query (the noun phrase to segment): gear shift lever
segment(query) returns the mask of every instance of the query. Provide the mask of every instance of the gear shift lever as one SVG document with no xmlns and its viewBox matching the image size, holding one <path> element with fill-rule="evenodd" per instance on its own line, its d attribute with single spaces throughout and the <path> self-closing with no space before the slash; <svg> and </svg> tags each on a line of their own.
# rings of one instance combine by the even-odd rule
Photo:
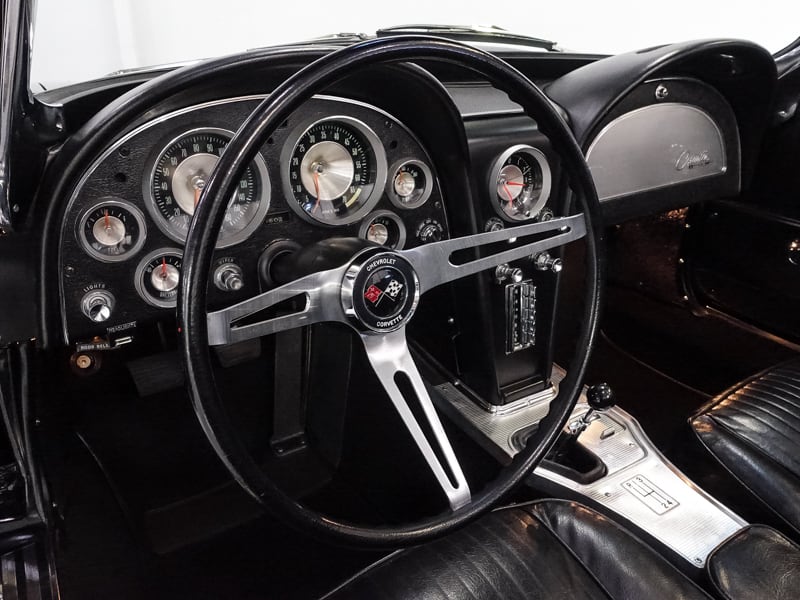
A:
<svg viewBox="0 0 800 600">
<path fill-rule="evenodd" d="M 583 415 L 582 420 L 588 424 L 594 419 L 593 415 L 597 412 L 601 412 L 613 407 L 616 403 L 615 395 L 612 389 L 608 384 L 603 382 L 588 388 L 587 393 L 587 399 L 590 409 Z"/>
<path fill-rule="evenodd" d="M 588 426 L 591 422 L 600 417 L 597 413 L 602 412 L 615 405 L 615 395 L 610 386 L 606 383 L 600 383 L 588 388 L 586 394 L 589 410 L 579 418 L 569 423 L 567 429 L 569 434 L 576 437 L 580 435 Z"/>
<path fill-rule="evenodd" d="M 579 418 L 572 421 L 567 425 L 566 431 L 562 433 L 549 454 L 557 462 L 564 461 L 566 456 L 573 451 L 578 443 L 578 438 L 593 420 L 599 418 L 599 414 L 615 405 L 615 395 L 611 387 L 606 383 L 600 383 L 593 386 L 588 387 L 586 394 L 589 410 Z"/>
</svg>

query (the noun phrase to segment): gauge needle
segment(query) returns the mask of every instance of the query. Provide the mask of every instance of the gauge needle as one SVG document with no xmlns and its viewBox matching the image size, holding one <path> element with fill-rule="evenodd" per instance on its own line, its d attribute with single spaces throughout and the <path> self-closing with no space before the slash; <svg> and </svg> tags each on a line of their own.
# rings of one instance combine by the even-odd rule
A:
<svg viewBox="0 0 800 600">
<path fill-rule="evenodd" d="M 505 192 L 508 197 L 508 200 L 509 204 L 513 202 L 514 198 L 512 193 L 508 186 L 510 184 L 508 183 L 503 183 L 503 187 Z"/>
<path fill-rule="evenodd" d="M 104 220 L 105 228 L 108 232 L 111 228 L 110 223 L 109 213 L 108 209 L 105 209 L 104 214 Z"/>
<path fill-rule="evenodd" d="M 511 186 L 523 187 L 526 184 L 519 182 L 510 181 L 505 184 Z"/>
<path fill-rule="evenodd" d="M 161 275 L 162 279 L 166 279 L 167 277 L 167 267 L 166 258 L 162 256 L 162 260 Z"/>
<path fill-rule="evenodd" d="M 194 204 L 195 208 L 198 204 L 202 193 L 202 188 L 200 187 L 195 187 L 194 198 Z"/>
<path fill-rule="evenodd" d="M 313 179 L 314 183 L 315 191 L 316 202 L 312 212 L 316 212 L 319 207 L 320 203 L 319 175 L 319 173 L 314 169 L 313 175 Z"/>
</svg>

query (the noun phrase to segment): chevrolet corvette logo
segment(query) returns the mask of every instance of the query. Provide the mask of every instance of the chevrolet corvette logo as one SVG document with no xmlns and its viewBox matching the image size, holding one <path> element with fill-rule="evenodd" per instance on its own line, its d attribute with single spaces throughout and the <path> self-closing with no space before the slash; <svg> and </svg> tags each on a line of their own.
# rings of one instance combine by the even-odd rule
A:
<svg viewBox="0 0 800 600">
<path fill-rule="evenodd" d="M 364 298 L 373 304 L 377 303 L 383 293 L 376 285 L 372 285 L 364 292 Z"/>
<path fill-rule="evenodd" d="M 678 171 L 689 170 L 708 165 L 712 162 L 709 151 L 705 150 L 697 152 L 693 152 L 686 150 L 679 155 L 674 168 Z"/>
<path fill-rule="evenodd" d="M 374 305 L 378 304 L 380 300 L 384 295 L 389 297 L 392 301 L 396 301 L 404 286 L 395 279 L 392 279 L 386 287 L 385 290 L 381 290 L 377 285 L 371 285 L 366 290 L 364 294 L 365 299 Z"/>
<path fill-rule="evenodd" d="M 392 299 L 396 299 L 396 298 L 400 293 L 402 291 L 403 285 L 396 280 L 392 279 L 386 288 L 385 293 L 389 295 Z"/>
</svg>

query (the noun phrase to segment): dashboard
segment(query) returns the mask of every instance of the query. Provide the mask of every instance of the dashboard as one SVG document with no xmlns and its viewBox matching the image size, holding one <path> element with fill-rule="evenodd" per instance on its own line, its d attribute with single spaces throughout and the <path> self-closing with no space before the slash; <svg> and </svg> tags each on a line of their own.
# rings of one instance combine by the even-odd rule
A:
<svg viewBox="0 0 800 600">
<path fill-rule="evenodd" d="M 304 103 L 259 149 L 229 203 L 216 247 L 208 287 L 208 310 L 219 310 L 290 280 L 276 272 L 282 257 L 330 238 L 359 238 L 360 243 L 407 249 L 445 239 L 520 225 L 570 213 L 571 195 L 549 138 L 512 98 L 455 66 L 424 63 L 367 69 Z M 50 164 L 39 196 L 54 199 L 47 208 L 41 282 L 48 341 L 56 338 L 79 358 L 132 343 L 138 355 L 175 348 L 175 309 L 187 229 L 214 165 L 236 131 L 270 90 L 320 53 L 287 49 L 222 59 L 144 79 L 128 78 L 113 102 L 92 88 L 41 96 L 79 123 Z M 717 42 L 596 59 L 536 55 L 514 63 L 539 84 L 571 127 L 594 175 L 606 224 L 740 193 L 753 167 L 760 130 L 755 124 L 767 114 L 772 59 L 761 50 L 735 42 Z M 490 404 L 508 404 L 544 388 L 549 378 L 561 257 L 554 253 L 530 257 L 436 291 L 422 303 L 409 333 L 447 377 L 456 377 Z M 170 94 L 152 94 L 163 86 Z"/>
<path fill-rule="evenodd" d="M 228 206 L 217 244 L 209 293 L 212 307 L 232 304 L 275 285 L 270 265 L 281 255 L 330 237 L 357 237 L 382 246 L 403 250 L 449 237 L 448 218 L 434 162 L 415 135 L 397 119 L 377 107 L 349 99 L 321 95 L 308 102 L 267 141 L 248 168 Z M 180 109 L 144 123 L 112 144 L 85 173 L 70 197 L 61 236 L 62 307 L 66 340 L 105 344 L 112 338 L 124 341 L 137 326 L 170 316 L 176 305 L 183 246 L 194 209 L 217 160 L 240 125 L 264 97 L 248 96 L 208 102 Z M 496 150 L 486 169 L 489 201 L 483 226 L 486 231 L 532 220 L 552 218 L 553 211 L 545 205 L 551 194 L 553 175 L 548 156 L 536 146 L 520 141 Z"/>
</svg>

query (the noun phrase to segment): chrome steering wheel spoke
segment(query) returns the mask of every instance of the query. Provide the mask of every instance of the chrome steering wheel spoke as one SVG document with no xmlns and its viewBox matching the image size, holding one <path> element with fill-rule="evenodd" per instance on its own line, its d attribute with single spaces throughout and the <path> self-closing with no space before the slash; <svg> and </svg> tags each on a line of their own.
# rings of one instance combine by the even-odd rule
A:
<svg viewBox="0 0 800 600">
<path fill-rule="evenodd" d="M 518 226 L 498 231 L 482 233 L 429 244 L 398 253 L 412 264 L 419 278 L 421 294 L 440 285 L 516 260 L 555 248 L 584 237 L 586 233 L 585 217 L 582 212 L 573 216 L 560 218 Z M 466 251 L 471 249 L 483 250 L 484 256 L 477 258 L 469 258 L 462 262 L 453 263 L 453 254 L 460 251 Z M 529 243 L 507 248 L 490 248 L 490 245 L 505 242 L 511 243 L 532 236 L 538 237 Z"/>
<path fill-rule="evenodd" d="M 471 496 L 468 484 L 418 370 L 406 344 L 405 329 L 400 329 L 380 335 L 366 333 L 360 334 L 368 357 L 374 371 L 446 496 L 453 511 L 469 503 Z M 420 409 L 416 415 L 408 403 L 414 402 Z M 425 429 L 431 434 L 431 439 L 426 436 Z M 404 378 L 406 384 L 400 384 Z M 417 398 L 409 397 L 412 393 Z"/>
<path fill-rule="evenodd" d="M 345 317 L 340 300 L 340 288 L 347 266 L 345 266 L 307 275 L 292 282 L 268 291 L 221 310 L 207 313 L 208 342 L 210 346 L 224 345 L 247 340 L 315 323 L 336 321 L 345 323 Z M 259 320 L 248 320 L 257 313 L 294 298 L 303 301 L 304 305 L 294 312 Z"/>
</svg>

